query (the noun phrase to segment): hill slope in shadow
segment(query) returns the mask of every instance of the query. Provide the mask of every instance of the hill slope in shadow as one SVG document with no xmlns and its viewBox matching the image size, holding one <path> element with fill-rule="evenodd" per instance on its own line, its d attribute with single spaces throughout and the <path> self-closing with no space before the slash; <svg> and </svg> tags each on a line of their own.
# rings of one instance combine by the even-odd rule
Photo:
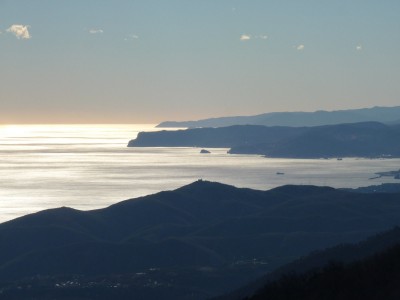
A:
<svg viewBox="0 0 400 300">
<path fill-rule="evenodd" d="M 264 290 L 273 288 L 275 290 L 279 285 L 281 294 L 277 299 L 281 299 L 284 293 L 283 289 L 288 283 L 284 281 L 289 278 L 292 280 L 299 280 L 298 285 L 303 280 L 311 275 L 315 276 L 326 271 L 332 264 L 344 266 L 348 264 L 367 259 L 377 254 L 386 252 L 399 246 L 400 244 L 400 228 L 396 227 L 392 229 L 372 236 L 358 243 L 348 244 L 343 244 L 322 250 L 314 251 L 309 254 L 283 266 L 247 285 L 227 294 L 212 299 L 215 300 L 237 300 L 247 298 L 264 299 L 276 299 L 270 296 L 264 295 Z M 294 293 L 288 298 L 283 299 L 296 299 Z M 396 272 L 400 272 L 400 265 Z M 329 295 L 319 296 L 324 297 L 328 297 Z M 358 295 L 357 299 L 362 296 Z M 354 278 L 351 280 L 359 280 Z M 257 293 L 258 297 L 254 297 Z"/>
<path fill-rule="evenodd" d="M 351 263 L 345 264 L 333 260 L 324 267 L 301 274 L 292 273 L 283 275 L 280 279 L 267 284 L 253 296 L 245 299 L 253 300 L 270 299 L 305 299 L 309 300 L 318 299 L 339 299 L 343 300 L 358 299 L 385 299 L 392 300 L 399 299 L 400 295 L 400 243 L 371 256 Z"/>
</svg>

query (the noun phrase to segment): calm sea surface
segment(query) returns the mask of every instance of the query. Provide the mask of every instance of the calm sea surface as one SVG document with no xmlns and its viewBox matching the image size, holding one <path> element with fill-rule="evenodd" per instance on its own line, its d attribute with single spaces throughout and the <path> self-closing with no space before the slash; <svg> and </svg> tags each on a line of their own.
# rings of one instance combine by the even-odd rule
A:
<svg viewBox="0 0 400 300">
<path fill-rule="evenodd" d="M 269 159 L 252 155 L 227 155 L 227 149 L 210 149 L 212 154 L 200 154 L 199 148 L 126 148 L 128 141 L 136 136 L 139 131 L 156 130 L 153 125 L 19 125 L 15 126 L 0 126 L 0 222 L 44 209 L 65 206 L 86 210 L 96 208 L 104 207 L 122 200 L 176 188 L 194 181 L 199 178 L 226 183 L 241 187 L 247 187 L 265 190 L 285 184 L 302 184 L 325 185 L 336 187 L 355 187 L 399 181 L 388 177 L 380 179 L 369 180 L 375 172 L 395 170 L 400 168 L 400 159 L 373 160 L 367 159 L 319 160 Z M 282 171 L 285 175 L 276 175 Z"/>
</svg>

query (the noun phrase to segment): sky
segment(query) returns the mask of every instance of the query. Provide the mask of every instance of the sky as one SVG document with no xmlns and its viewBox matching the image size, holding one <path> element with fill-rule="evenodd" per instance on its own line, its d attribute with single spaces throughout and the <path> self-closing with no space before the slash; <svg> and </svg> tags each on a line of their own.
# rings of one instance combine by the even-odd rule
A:
<svg viewBox="0 0 400 300">
<path fill-rule="evenodd" d="M 400 1 L 396 0 L 191 0 L 0 0 L 0 124 L 39 123 L 156 123 L 167 120 L 188 120 L 231 115 L 249 115 L 278 111 L 312 111 L 400 105 Z"/>
</svg>

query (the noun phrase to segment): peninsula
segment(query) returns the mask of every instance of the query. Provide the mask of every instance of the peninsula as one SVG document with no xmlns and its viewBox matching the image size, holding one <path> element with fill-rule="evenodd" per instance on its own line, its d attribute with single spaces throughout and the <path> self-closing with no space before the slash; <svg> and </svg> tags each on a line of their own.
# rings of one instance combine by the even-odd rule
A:
<svg viewBox="0 0 400 300">
<path fill-rule="evenodd" d="M 213 148 L 230 148 L 229 153 L 234 154 L 256 154 L 268 157 L 295 158 L 324 158 L 347 157 L 365 157 L 374 158 L 383 157 L 387 158 L 400 157 L 400 125 L 387 125 L 376 122 L 364 122 L 362 123 L 355 123 L 308 127 L 287 127 L 275 126 L 271 127 L 256 125 L 239 125 L 215 128 L 197 128 L 172 131 L 140 132 L 135 140 L 129 142 L 128 147 L 190 147 Z"/>
</svg>

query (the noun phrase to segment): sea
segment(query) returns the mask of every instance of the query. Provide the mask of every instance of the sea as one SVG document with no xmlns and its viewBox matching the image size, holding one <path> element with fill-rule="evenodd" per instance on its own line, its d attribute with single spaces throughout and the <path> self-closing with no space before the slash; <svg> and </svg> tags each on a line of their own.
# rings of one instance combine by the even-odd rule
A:
<svg viewBox="0 0 400 300">
<path fill-rule="evenodd" d="M 236 186 L 264 190 L 288 184 L 325 186 L 353 188 L 384 183 L 399 183 L 399 181 L 389 177 L 373 179 L 374 173 L 399 169 L 400 159 L 367 159 L 361 158 L 325 159 L 288 159 L 268 158 L 257 155 L 229 155 L 226 148 L 210 149 L 211 154 L 200 154 L 200 148 L 168 148 L 164 147 L 142 148 L 128 148 L 127 144 L 130 139 L 134 139 L 140 131 L 156 131 L 155 124 L 77 125 L 0 125 L 0 223 L 41 210 L 65 206 L 81 210 L 88 210 L 102 208 L 126 199 L 134 198 L 166 190 L 172 190 L 200 179 L 220 182 Z"/>
</svg>

